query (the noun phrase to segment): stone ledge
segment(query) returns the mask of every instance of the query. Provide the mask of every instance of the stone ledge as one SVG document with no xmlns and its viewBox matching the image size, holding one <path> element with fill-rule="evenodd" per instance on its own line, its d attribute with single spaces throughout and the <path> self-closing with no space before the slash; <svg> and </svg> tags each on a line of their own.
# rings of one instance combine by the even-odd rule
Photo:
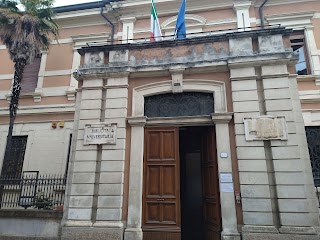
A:
<svg viewBox="0 0 320 240">
<path fill-rule="evenodd" d="M 52 237 L 53 238 L 48 237 L 44 237 L 30 236 L 20 237 L 22 236 L 0 236 L 0 240 L 60 240 L 60 238 Z"/>
<path fill-rule="evenodd" d="M 243 233 L 242 238 L 244 240 L 286 240 L 319 240 L 319 235 L 302 235 L 284 234 L 275 234 L 251 233 Z"/>
<path fill-rule="evenodd" d="M 36 218 L 55 219 L 62 219 L 63 215 L 63 212 L 61 211 L 40 210 L 34 210 L 14 209 L 1 209 L 0 212 L 0 218 Z"/>
<path fill-rule="evenodd" d="M 125 231 L 121 228 L 96 228 L 92 227 L 88 228 L 73 227 L 63 227 L 62 230 L 61 240 L 122 240 L 123 238 L 123 231 Z"/>
</svg>

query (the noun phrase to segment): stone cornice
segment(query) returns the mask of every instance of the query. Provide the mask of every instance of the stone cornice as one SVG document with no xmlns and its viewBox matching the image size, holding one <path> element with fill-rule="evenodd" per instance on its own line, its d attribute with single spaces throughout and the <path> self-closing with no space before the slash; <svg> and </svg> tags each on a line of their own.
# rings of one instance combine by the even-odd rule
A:
<svg viewBox="0 0 320 240">
<path fill-rule="evenodd" d="M 233 113 L 231 112 L 228 112 L 224 113 L 212 113 L 211 118 L 212 120 L 215 124 L 228 123 L 230 122 L 233 116 Z"/>
<path fill-rule="evenodd" d="M 193 44 L 209 43 L 219 41 L 225 41 L 229 39 L 236 38 L 242 38 L 249 37 L 256 38 L 259 36 L 272 35 L 279 34 L 284 35 L 288 35 L 293 31 L 291 30 L 280 27 L 278 28 L 273 28 L 261 30 L 257 30 L 242 32 L 233 32 L 225 34 L 204 36 L 202 37 L 188 38 L 184 39 L 170 40 L 155 42 L 149 43 L 151 42 L 141 44 L 141 43 L 120 44 L 99 46 L 83 47 L 77 51 L 82 55 L 88 52 L 106 52 L 116 50 L 122 50 L 129 49 L 127 50 L 138 49 L 144 49 L 164 47 L 183 46 L 189 46 Z"/>
<path fill-rule="evenodd" d="M 130 126 L 135 127 L 143 127 L 145 126 L 147 121 L 147 117 L 143 116 L 138 116 L 140 117 L 128 117 L 127 119 Z"/>
</svg>

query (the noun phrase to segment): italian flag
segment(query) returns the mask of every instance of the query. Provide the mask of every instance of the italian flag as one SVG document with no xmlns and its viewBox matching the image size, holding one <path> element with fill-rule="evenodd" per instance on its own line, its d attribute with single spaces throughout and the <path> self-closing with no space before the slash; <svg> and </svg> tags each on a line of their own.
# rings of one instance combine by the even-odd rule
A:
<svg viewBox="0 0 320 240">
<path fill-rule="evenodd" d="M 152 42 L 157 41 L 161 41 L 162 39 L 161 29 L 160 26 L 158 16 L 154 2 L 154 0 L 152 0 L 151 15 L 151 32 L 150 41 Z"/>
</svg>

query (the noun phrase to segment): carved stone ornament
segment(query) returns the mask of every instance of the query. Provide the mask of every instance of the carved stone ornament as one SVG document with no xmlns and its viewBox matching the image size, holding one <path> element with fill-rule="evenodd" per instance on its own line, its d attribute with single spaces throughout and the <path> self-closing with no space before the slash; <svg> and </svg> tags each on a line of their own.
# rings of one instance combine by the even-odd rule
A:
<svg viewBox="0 0 320 240">
<path fill-rule="evenodd" d="M 263 140 L 286 140 L 288 139 L 287 132 L 287 128 L 286 124 L 285 117 L 279 116 L 280 117 L 266 116 L 259 116 L 261 117 L 251 118 L 244 118 L 245 135 L 246 141 Z"/>
<path fill-rule="evenodd" d="M 85 56 L 85 65 L 90 66 L 99 66 L 104 64 L 104 53 L 102 52 L 94 52 L 92 53 L 86 53 Z"/>
<path fill-rule="evenodd" d="M 120 62 L 128 62 L 128 51 L 126 50 L 120 50 L 118 51 L 110 51 L 109 54 L 109 62 L 115 63 Z"/>
</svg>

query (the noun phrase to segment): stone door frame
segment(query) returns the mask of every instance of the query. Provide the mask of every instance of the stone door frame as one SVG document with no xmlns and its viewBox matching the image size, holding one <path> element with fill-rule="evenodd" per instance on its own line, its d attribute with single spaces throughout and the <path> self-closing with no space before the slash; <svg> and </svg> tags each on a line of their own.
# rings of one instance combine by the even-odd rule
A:
<svg viewBox="0 0 320 240">
<path fill-rule="evenodd" d="M 147 119 L 144 115 L 144 97 L 161 94 L 172 93 L 172 81 L 158 82 L 137 87 L 133 89 L 132 106 L 132 117 L 127 118 L 131 128 L 131 141 L 129 179 L 129 189 L 128 208 L 127 225 L 124 237 L 125 240 L 143 240 L 142 225 L 142 205 L 143 183 L 143 165 L 144 143 L 144 126 L 170 126 L 174 125 L 178 126 L 197 125 L 215 125 L 216 130 L 218 169 L 218 173 L 232 173 L 232 168 L 230 144 L 229 131 L 229 123 L 232 118 L 232 113 L 227 112 L 226 90 L 224 82 L 208 80 L 189 80 L 183 80 L 182 88 L 183 92 L 209 92 L 214 94 L 214 105 L 215 113 L 212 113 L 211 117 L 188 117 Z M 222 223 L 222 239 L 241 239 L 237 229 L 237 223 L 234 192 L 220 192 Z M 220 158 L 221 152 L 227 153 L 227 157 Z"/>
</svg>

